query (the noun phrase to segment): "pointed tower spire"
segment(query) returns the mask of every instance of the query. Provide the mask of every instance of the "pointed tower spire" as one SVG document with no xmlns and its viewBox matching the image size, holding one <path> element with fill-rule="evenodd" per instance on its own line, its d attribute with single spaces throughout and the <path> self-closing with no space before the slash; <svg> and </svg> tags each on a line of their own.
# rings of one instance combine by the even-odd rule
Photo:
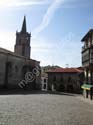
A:
<svg viewBox="0 0 93 125">
<path fill-rule="evenodd" d="M 16 32 L 16 38 L 15 51 L 16 54 L 23 56 L 27 58 L 30 58 L 30 51 L 31 49 L 30 44 L 30 40 L 31 34 L 27 32 L 26 27 L 26 18 L 24 15 L 24 18 L 21 31 L 20 32 Z"/>
<path fill-rule="evenodd" d="M 22 26 L 21 32 L 26 33 L 26 17 L 24 15 L 24 18 Z"/>
</svg>

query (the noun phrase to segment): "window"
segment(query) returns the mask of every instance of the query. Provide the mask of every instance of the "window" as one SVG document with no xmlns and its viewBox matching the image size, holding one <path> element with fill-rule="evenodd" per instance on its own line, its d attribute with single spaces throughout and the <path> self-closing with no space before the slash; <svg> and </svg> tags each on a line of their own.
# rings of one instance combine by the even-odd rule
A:
<svg viewBox="0 0 93 125">
<path fill-rule="evenodd" d="M 56 76 L 54 76 L 53 81 L 56 81 Z"/>
<path fill-rule="evenodd" d="M 68 83 L 70 83 L 72 80 L 70 76 L 68 79 Z"/>
<path fill-rule="evenodd" d="M 22 56 L 25 56 L 25 46 L 23 44 L 22 49 Z"/>
<path fill-rule="evenodd" d="M 21 45 L 21 38 L 19 41 L 19 45 Z"/>
<path fill-rule="evenodd" d="M 7 62 L 6 65 L 6 74 L 10 75 L 8 76 L 11 77 L 12 75 L 12 63 L 11 62 Z"/>
<path fill-rule="evenodd" d="M 15 66 L 15 72 L 18 72 L 18 68 L 19 67 Z"/>
<path fill-rule="evenodd" d="M 44 84 L 44 89 L 46 89 L 46 84 Z"/>
<path fill-rule="evenodd" d="M 44 79 L 44 83 L 46 83 L 46 79 Z"/>
<path fill-rule="evenodd" d="M 64 81 L 62 76 L 60 79 L 60 82 L 63 82 Z"/>
</svg>

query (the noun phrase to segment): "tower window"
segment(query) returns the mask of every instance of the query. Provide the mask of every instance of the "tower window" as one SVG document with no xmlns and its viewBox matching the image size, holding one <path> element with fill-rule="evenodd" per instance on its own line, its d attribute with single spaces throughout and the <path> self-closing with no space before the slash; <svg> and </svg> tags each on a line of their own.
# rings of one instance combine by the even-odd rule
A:
<svg viewBox="0 0 93 125">
<path fill-rule="evenodd" d="M 19 45 L 21 45 L 21 38 L 19 41 Z"/>
<path fill-rule="evenodd" d="M 25 46 L 23 44 L 22 49 L 22 56 L 25 56 Z"/>
</svg>

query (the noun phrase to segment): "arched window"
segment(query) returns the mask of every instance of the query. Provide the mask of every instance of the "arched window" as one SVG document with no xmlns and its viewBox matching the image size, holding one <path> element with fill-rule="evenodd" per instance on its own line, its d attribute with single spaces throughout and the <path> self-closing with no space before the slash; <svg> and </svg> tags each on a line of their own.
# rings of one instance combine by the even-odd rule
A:
<svg viewBox="0 0 93 125">
<path fill-rule="evenodd" d="M 22 49 L 22 56 L 25 56 L 25 46 L 23 44 Z"/>
<path fill-rule="evenodd" d="M 6 65 L 6 70 L 8 71 L 6 71 L 10 78 L 12 75 L 12 63 L 11 62 L 7 62 Z"/>
<path fill-rule="evenodd" d="M 21 39 L 19 39 L 19 45 L 21 45 Z"/>
<path fill-rule="evenodd" d="M 16 74 L 18 72 L 18 68 L 16 64 L 15 69 Z"/>
</svg>

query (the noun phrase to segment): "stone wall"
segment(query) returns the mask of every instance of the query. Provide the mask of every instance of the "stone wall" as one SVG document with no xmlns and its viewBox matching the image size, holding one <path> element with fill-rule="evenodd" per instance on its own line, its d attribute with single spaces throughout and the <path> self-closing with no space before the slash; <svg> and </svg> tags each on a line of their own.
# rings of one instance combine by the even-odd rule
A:
<svg viewBox="0 0 93 125">
<path fill-rule="evenodd" d="M 38 62 L 34 60 L 28 59 L 24 57 L 20 56 L 15 55 L 17 54 L 12 53 L 8 53 L 0 52 L 0 87 L 13 88 L 20 88 L 20 86 L 19 85 L 22 80 L 25 80 L 25 74 L 28 72 L 32 72 L 33 70 L 33 68 L 39 67 L 38 70 L 40 70 L 39 62 Z M 22 86 L 25 88 L 27 87 L 30 88 L 32 87 L 32 89 L 37 89 L 39 88 L 40 90 L 40 71 L 37 72 L 39 72 L 38 75 L 35 76 L 35 80 L 32 82 L 28 84 L 28 83 Z"/>
<path fill-rule="evenodd" d="M 52 83 L 54 85 L 54 89 L 56 89 L 58 91 L 75 92 L 77 93 L 81 90 L 80 87 L 80 79 L 78 73 L 48 73 L 48 89 L 52 90 L 51 89 L 52 87 Z"/>
</svg>

